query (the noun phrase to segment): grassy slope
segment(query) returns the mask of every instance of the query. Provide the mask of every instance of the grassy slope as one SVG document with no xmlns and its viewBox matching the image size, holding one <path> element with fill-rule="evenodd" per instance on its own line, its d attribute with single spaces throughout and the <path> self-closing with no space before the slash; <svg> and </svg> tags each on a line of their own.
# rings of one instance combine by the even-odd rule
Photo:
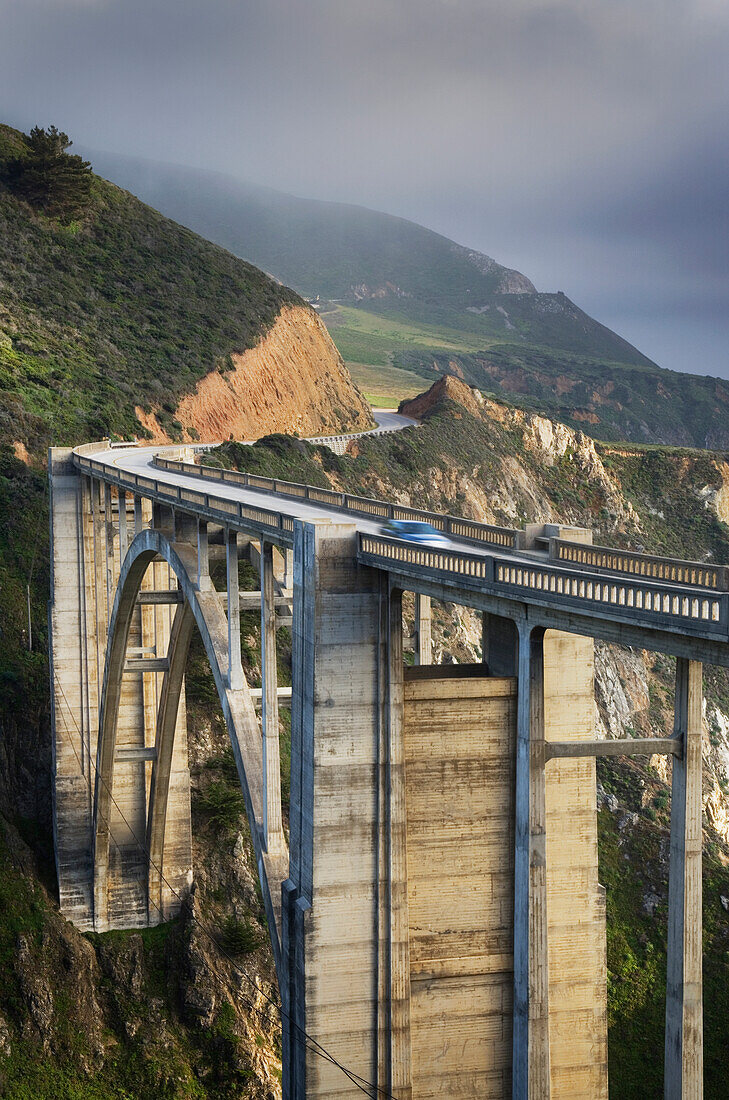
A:
<svg viewBox="0 0 729 1100">
<path fill-rule="evenodd" d="M 355 383 L 373 407 L 397 407 L 401 401 L 414 398 L 428 388 L 430 379 L 392 367 L 384 367 L 373 364 L 367 364 L 349 361 L 348 368 Z"/>
<path fill-rule="evenodd" d="M 0 438 L 21 438 L 30 449 L 42 443 L 52 421 L 56 442 L 139 432 L 133 405 L 161 404 L 168 421 L 178 398 L 214 367 L 225 369 L 230 354 L 252 347 L 274 322 L 282 306 L 300 299 L 258 270 L 167 219 L 123 191 L 97 178 L 93 185 L 93 205 L 80 222 L 64 226 L 35 213 L 0 187 L 0 282 L 4 289 L 0 311 Z"/>
<path fill-rule="evenodd" d="M 627 363 L 574 350 L 558 350 L 546 343 L 508 342 L 515 334 L 457 327 L 458 319 L 452 313 L 444 315 L 441 328 L 435 322 L 435 311 L 422 321 L 409 318 L 401 302 L 391 307 L 364 308 L 338 304 L 321 312 L 344 359 L 379 366 L 385 373 L 391 363 L 395 380 L 403 377 L 394 371 L 410 371 L 420 379 L 437 374 L 455 374 L 476 387 L 527 409 L 539 411 L 602 439 L 716 447 L 729 447 L 729 382 L 662 370 L 646 364 Z M 505 304 L 513 311 L 514 298 Z"/>
</svg>

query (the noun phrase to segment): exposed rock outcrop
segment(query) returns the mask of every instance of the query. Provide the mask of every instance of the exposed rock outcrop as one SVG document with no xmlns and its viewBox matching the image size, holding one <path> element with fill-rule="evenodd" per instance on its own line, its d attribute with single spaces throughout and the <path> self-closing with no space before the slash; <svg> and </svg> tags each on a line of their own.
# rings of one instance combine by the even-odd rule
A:
<svg viewBox="0 0 729 1100">
<path fill-rule="evenodd" d="M 229 438 L 252 439 L 274 432 L 311 436 L 366 429 L 373 426 L 369 406 L 354 384 L 324 325 L 314 311 L 302 304 L 283 307 L 273 326 L 255 348 L 231 356 L 234 368 L 224 372 L 212 371 L 198 383 L 195 392 L 182 398 L 172 417 L 182 426 L 185 440 L 218 441 Z M 155 442 L 168 442 L 170 437 L 157 415 L 136 407 L 137 418 Z"/>
</svg>

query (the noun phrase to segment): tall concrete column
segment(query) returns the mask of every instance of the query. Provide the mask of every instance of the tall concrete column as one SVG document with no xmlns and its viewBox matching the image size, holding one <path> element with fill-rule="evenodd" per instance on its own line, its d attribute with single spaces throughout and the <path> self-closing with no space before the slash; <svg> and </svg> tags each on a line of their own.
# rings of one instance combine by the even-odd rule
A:
<svg viewBox="0 0 729 1100">
<path fill-rule="evenodd" d="M 135 536 L 141 532 L 144 526 L 142 497 L 135 494 L 134 497 L 134 532 Z"/>
<path fill-rule="evenodd" d="M 514 677 L 518 675 L 518 658 L 519 642 L 516 624 L 512 620 L 493 614 L 484 614 L 482 625 L 482 660 L 488 664 L 489 674 L 498 677 Z"/>
<path fill-rule="evenodd" d="M 127 512 L 127 493 L 123 490 L 119 488 L 118 493 L 119 552 L 120 562 L 123 562 L 127 552 L 129 543 L 128 533 Z"/>
<path fill-rule="evenodd" d="M 381 870 L 379 856 L 380 809 L 377 797 L 382 726 L 383 589 L 380 574 L 356 564 L 356 525 L 323 520 L 312 523 L 295 522 L 290 877 L 284 886 L 282 942 L 288 971 L 282 991 L 288 1016 L 284 1026 L 284 1097 L 295 1099 L 360 1097 L 363 1093 L 340 1069 L 316 1056 L 302 1041 L 303 1029 L 349 1069 L 370 1083 L 379 1081 L 378 1046 L 380 934 L 379 927 Z"/>
<path fill-rule="evenodd" d="M 93 538 L 92 543 L 92 567 L 94 578 L 93 601 L 96 613 L 96 630 L 95 634 L 96 648 L 97 682 L 99 689 L 103 681 L 103 674 L 106 649 L 106 640 L 108 619 L 105 568 L 106 557 L 102 505 L 103 492 L 102 483 L 93 477 L 90 481 L 90 494 Z"/>
<path fill-rule="evenodd" d="M 415 593 L 415 634 L 416 638 L 415 653 L 415 663 L 419 665 L 428 665 L 432 663 L 431 603 L 431 597 Z"/>
<path fill-rule="evenodd" d="M 399 589 L 388 589 L 387 580 L 383 578 L 382 607 L 382 700 L 383 708 L 378 791 L 380 808 L 379 846 L 380 873 L 378 922 L 380 927 L 379 990 L 378 1085 L 385 1093 L 401 1100 L 409 1100 L 412 1095 L 412 1066 L 410 1020 L 410 965 L 407 854 L 407 822 L 405 778 L 402 593 Z"/>
<path fill-rule="evenodd" d="M 231 690 L 239 690 L 244 686 L 244 680 L 241 659 L 239 581 L 238 572 L 238 553 L 237 532 L 229 529 L 225 533 L 226 547 L 227 589 L 228 646 L 229 665 L 228 674 L 228 683 Z"/>
<path fill-rule="evenodd" d="M 110 618 L 116 586 L 116 575 L 114 557 L 114 534 L 112 496 L 112 486 L 104 481 L 103 486 L 103 534 L 105 558 L 105 572 L 107 612 Z"/>
<path fill-rule="evenodd" d="M 210 585 L 209 558 L 208 526 L 206 521 L 202 520 L 198 520 L 197 527 L 197 586 L 200 590 Z"/>
<path fill-rule="evenodd" d="M 262 696 L 263 822 L 264 845 L 268 851 L 283 847 L 284 841 L 282 828 L 280 770 L 277 657 L 276 648 L 276 625 L 273 545 L 262 540 L 260 561 Z"/>
<path fill-rule="evenodd" d="M 95 576 L 93 566 L 93 530 L 90 493 L 95 487 L 74 469 L 70 448 L 51 448 L 49 458 L 51 539 L 50 638 L 51 707 L 53 742 L 53 797 L 55 853 L 60 905 L 64 914 L 83 930 L 92 928 L 91 863 L 91 810 L 95 741 L 98 724 L 97 693 Z"/>
<path fill-rule="evenodd" d="M 550 1100 L 548 942 L 546 854 L 546 811 L 544 685 L 544 630 L 523 624 L 519 632 L 515 813 L 514 974 L 513 1038 L 513 1100 Z"/>
<path fill-rule="evenodd" d="M 489 620 L 489 613 L 484 611 L 481 617 L 481 635 L 482 639 L 481 646 L 482 651 L 481 656 L 481 660 L 484 665 L 489 666 L 489 660 L 490 631 Z"/>
<path fill-rule="evenodd" d="M 683 756 L 673 758 L 669 890 L 667 981 L 664 1078 L 664 1097 L 668 1100 L 701 1100 L 703 1093 L 702 914 L 702 664 L 678 657 L 676 669 L 675 715 L 674 734 L 683 738 Z"/>
</svg>

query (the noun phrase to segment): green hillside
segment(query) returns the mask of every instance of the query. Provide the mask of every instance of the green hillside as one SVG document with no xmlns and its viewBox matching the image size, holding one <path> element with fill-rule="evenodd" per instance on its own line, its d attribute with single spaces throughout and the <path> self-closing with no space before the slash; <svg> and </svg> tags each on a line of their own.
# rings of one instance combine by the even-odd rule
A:
<svg viewBox="0 0 729 1100">
<path fill-rule="evenodd" d="M 49 218 L 19 199 L 0 183 L 0 400 L 0 436 L 24 442 L 31 451 L 46 444 L 51 421 L 56 442 L 100 437 L 110 432 L 132 435 L 140 433 L 133 406 L 159 404 L 164 425 L 174 434 L 172 415 L 179 397 L 215 366 L 225 370 L 231 353 L 250 349 L 273 323 L 283 305 L 300 299 L 247 263 L 172 222 L 117 187 L 94 176 L 90 204 L 77 219 L 65 222 Z M 6 126 L 0 129 L 0 163 L 23 149 L 23 137 Z"/>
</svg>

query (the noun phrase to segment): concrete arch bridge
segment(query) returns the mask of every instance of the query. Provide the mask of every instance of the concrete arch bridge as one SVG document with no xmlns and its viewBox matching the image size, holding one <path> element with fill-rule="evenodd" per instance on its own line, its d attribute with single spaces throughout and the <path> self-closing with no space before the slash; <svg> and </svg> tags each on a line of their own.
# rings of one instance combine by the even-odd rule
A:
<svg viewBox="0 0 729 1100">
<path fill-rule="evenodd" d="M 666 753 L 673 757 L 665 1097 L 695 1100 L 702 1095 L 701 895 L 701 742 L 702 662 L 729 665 L 729 575 L 726 568 L 595 547 L 589 531 L 541 524 L 513 530 L 317 488 L 195 465 L 184 452 L 101 443 L 51 451 L 52 551 L 51 617 L 55 770 L 54 821 L 61 910 L 83 930 L 138 927 L 174 916 L 193 878 L 183 669 L 194 629 L 199 630 L 209 659 L 234 752 L 253 840 L 283 1006 L 284 1097 L 351 1097 L 361 1092 L 336 1066 L 318 1059 L 300 1038 L 305 1032 L 366 1083 L 372 1096 L 603 1100 L 607 1097 L 605 906 L 597 874 L 595 757 L 610 753 Z M 664 738 L 597 741 L 594 734 L 593 651 L 595 637 L 676 656 L 675 729 Z M 449 667 L 431 665 L 430 602 L 433 598 L 472 607 L 483 614 L 483 662 Z M 283 621 L 293 628 L 290 821 L 281 814 L 276 628 Z M 261 611 L 262 687 L 250 689 L 241 664 L 240 609 Z M 428 519 L 450 537 L 448 548 L 418 547 L 381 534 L 386 518 Z M 416 593 L 416 666 L 404 668 L 402 593 Z M 239 559 L 244 553 L 259 567 L 261 583 L 253 593 L 239 590 Z M 224 591 L 211 581 L 211 559 L 225 557 Z"/>
</svg>

